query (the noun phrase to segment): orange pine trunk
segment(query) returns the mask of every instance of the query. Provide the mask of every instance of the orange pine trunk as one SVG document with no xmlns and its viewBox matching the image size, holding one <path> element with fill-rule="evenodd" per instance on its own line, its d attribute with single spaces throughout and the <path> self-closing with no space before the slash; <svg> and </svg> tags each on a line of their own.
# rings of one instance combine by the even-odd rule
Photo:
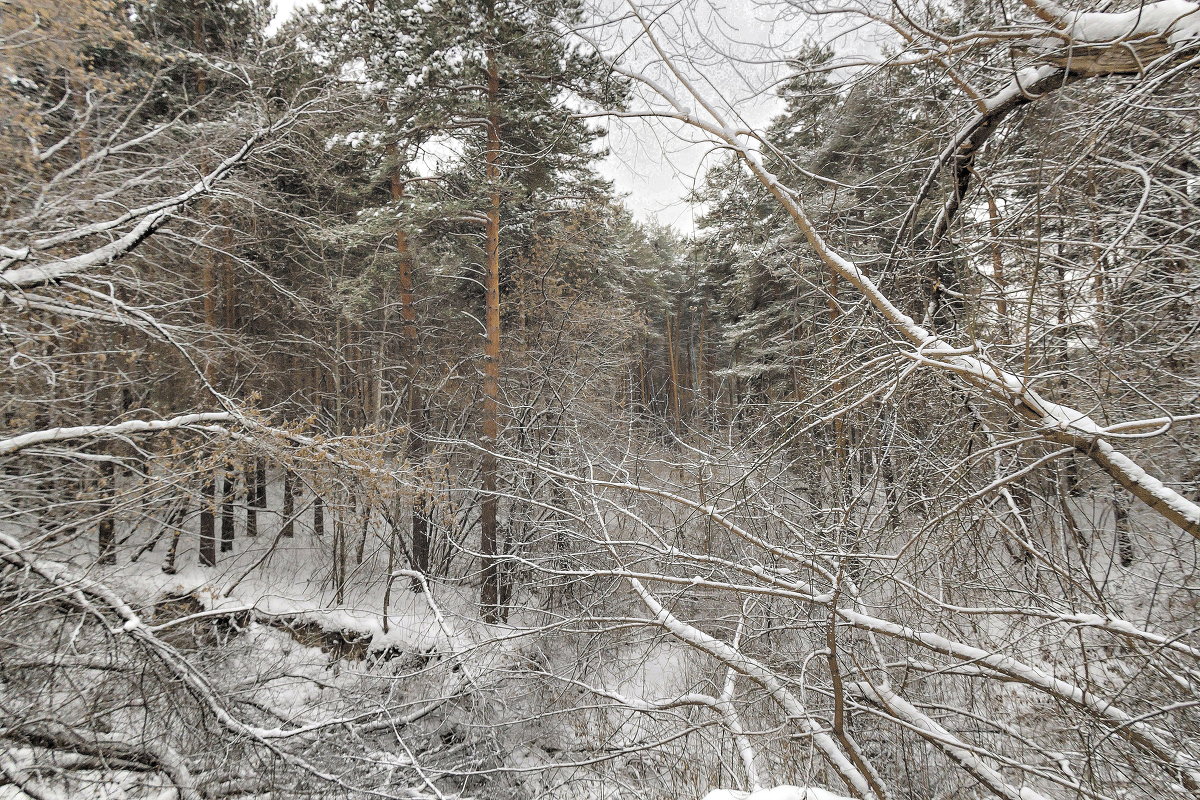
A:
<svg viewBox="0 0 1200 800">
<path fill-rule="evenodd" d="M 488 622 L 502 621 L 506 614 L 501 602 L 503 596 L 497 521 L 498 501 L 496 496 L 498 464 L 493 451 L 497 444 L 499 425 L 500 333 L 499 252 L 501 203 L 499 157 L 501 147 L 499 105 L 499 69 L 494 45 L 489 45 L 487 52 L 487 89 L 489 108 L 485 161 L 486 175 L 489 186 L 489 200 L 487 213 L 484 287 L 485 291 L 485 344 L 483 369 L 482 444 L 485 449 L 481 463 L 482 492 L 480 549 L 482 561 L 481 607 L 484 620 Z M 494 8 L 489 4 L 488 13 L 489 21 L 494 15 Z"/>
</svg>

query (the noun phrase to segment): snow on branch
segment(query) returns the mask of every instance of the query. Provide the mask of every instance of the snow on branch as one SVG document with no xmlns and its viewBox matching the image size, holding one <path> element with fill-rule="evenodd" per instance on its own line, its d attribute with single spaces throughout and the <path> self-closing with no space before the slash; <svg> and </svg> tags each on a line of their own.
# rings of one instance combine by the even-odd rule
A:
<svg viewBox="0 0 1200 800">
<path fill-rule="evenodd" d="M 1055 3 L 1027 0 L 1026 4 L 1042 19 L 1052 24 L 1054 29 L 1038 40 L 1031 50 L 1039 59 L 1081 76 L 1142 73 L 1152 61 L 1180 52 L 1187 46 L 1200 41 L 1200 4 L 1186 0 L 1162 0 L 1122 12 L 1073 12 L 1064 10 Z"/>
<path fill-rule="evenodd" d="M 265 140 L 292 125 L 300 112 L 296 110 L 250 135 L 237 150 L 183 192 L 147 205 L 130 210 L 115 218 L 86 225 L 53 237 L 36 241 L 31 246 L 5 247 L 1 251 L 0 267 L 30 261 L 37 252 L 86 237 L 114 232 L 132 223 L 132 228 L 106 244 L 74 256 L 0 270 L 0 288 L 9 289 L 31 288 L 83 273 L 112 262 L 127 254 L 165 223 L 170 217 L 195 199 L 210 192 L 230 172 L 244 163 Z"/>
<path fill-rule="evenodd" d="M 52 428 L 26 433 L 0 440 L 0 456 L 8 456 L 34 446 L 56 442 L 80 439 L 115 438 L 131 435 L 189 428 L 216 423 L 230 423 L 239 421 L 238 417 L 228 412 L 209 412 L 188 414 L 161 420 L 135 420 L 107 425 L 90 425 Z"/>
</svg>

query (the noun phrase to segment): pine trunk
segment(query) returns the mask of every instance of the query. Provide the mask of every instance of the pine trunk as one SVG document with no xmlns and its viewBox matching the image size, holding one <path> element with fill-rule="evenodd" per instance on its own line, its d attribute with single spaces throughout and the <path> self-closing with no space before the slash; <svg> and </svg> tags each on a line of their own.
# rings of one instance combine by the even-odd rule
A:
<svg viewBox="0 0 1200 800">
<path fill-rule="evenodd" d="M 672 324 L 672 315 L 668 311 L 665 316 L 665 329 L 667 353 L 669 380 L 668 390 L 672 421 L 678 426 L 680 419 L 680 407 L 678 365 L 676 354 L 676 343 L 677 333 L 676 328 Z"/>
<path fill-rule="evenodd" d="M 502 621 L 506 615 L 501 600 L 503 595 L 497 522 L 498 500 L 496 495 L 498 464 L 493 451 L 497 444 L 499 424 L 500 333 L 499 250 L 501 201 L 499 159 L 501 145 L 499 107 L 499 69 L 494 45 L 487 48 L 487 87 L 489 110 L 487 125 L 486 174 L 489 185 L 489 203 L 486 226 L 485 325 L 486 337 L 483 370 L 482 442 L 485 451 L 481 460 L 482 485 L 481 528 L 482 585 L 481 590 L 482 617 L 488 622 Z M 494 16 L 494 7 L 488 6 L 489 22 Z"/>
<path fill-rule="evenodd" d="M 199 562 L 201 566 L 212 567 L 217 564 L 215 528 L 216 484 L 211 473 L 206 476 L 204 485 L 202 489 L 199 538 Z"/>
<path fill-rule="evenodd" d="M 334 568 L 335 602 L 340 606 L 344 601 L 344 594 L 346 571 L 346 541 L 345 525 L 339 516 L 335 524 L 334 549 Z"/>
<path fill-rule="evenodd" d="M 243 471 L 245 505 L 246 509 L 246 517 L 245 536 L 250 537 L 258 536 L 258 491 L 258 480 L 259 476 L 258 467 L 260 460 L 256 458 L 253 463 L 246 465 Z"/>
<path fill-rule="evenodd" d="M 231 331 L 237 327 L 237 308 L 234 267 L 232 259 L 229 254 L 233 248 L 233 240 L 232 229 L 226 227 L 224 238 L 224 253 L 221 258 L 221 264 L 224 326 Z"/>
<path fill-rule="evenodd" d="M 396 241 L 398 260 L 398 285 L 400 297 L 403 336 L 406 349 L 405 371 L 407 398 L 407 449 L 409 461 L 415 468 L 420 469 L 427 449 L 424 437 L 425 415 L 423 398 L 418 384 L 420 362 L 419 337 L 415 299 L 412 258 L 406 230 L 401 226 L 397 226 Z M 425 574 L 429 573 L 431 544 L 429 532 L 428 501 L 426 493 L 419 489 L 412 501 L 411 528 L 411 565 L 413 570 Z M 391 189 L 392 201 L 398 204 L 403 200 L 405 187 L 398 172 L 393 172 Z M 418 580 L 413 580 L 413 589 L 419 591 L 424 584 Z"/>
<path fill-rule="evenodd" d="M 236 485 L 232 474 L 233 465 L 228 463 L 222 482 L 221 519 L 221 537 L 220 552 L 229 552 L 233 550 L 235 537 L 235 515 L 234 506 Z"/>
<path fill-rule="evenodd" d="M 281 531 L 281 536 L 287 538 L 294 537 L 294 496 L 293 477 L 290 470 L 285 469 L 283 475 L 283 494 L 282 513 L 283 521 Z"/>
<path fill-rule="evenodd" d="M 100 487 L 101 501 L 100 517 L 98 525 L 98 563 L 102 565 L 111 565 L 116 563 L 115 521 L 113 515 L 113 497 L 115 493 L 115 469 L 113 461 L 107 460 L 101 464 L 101 483 Z"/>
<path fill-rule="evenodd" d="M 256 507 L 261 510 L 266 510 L 268 506 L 267 495 L 267 472 L 265 459 L 260 458 L 255 459 L 255 498 L 254 503 Z"/>
</svg>

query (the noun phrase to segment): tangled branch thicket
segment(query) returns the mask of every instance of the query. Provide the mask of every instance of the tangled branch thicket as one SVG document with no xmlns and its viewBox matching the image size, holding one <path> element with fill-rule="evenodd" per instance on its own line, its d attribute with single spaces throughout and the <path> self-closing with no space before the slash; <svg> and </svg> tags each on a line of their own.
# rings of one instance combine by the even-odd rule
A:
<svg viewBox="0 0 1200 800">
<path fill-rule="evenodd" d="M 1051 2 L 635 4 L 603 9 L 572 0 L 337 0 L 277 24 L 261 0 L 0 1 L 0 348 L 0 798 L 554 797 L 891 799 L 1001 796 L 1007 800 L 1186 798 L 1200 791 L 1197 539 L 1200 534 L 1196 265 L 1200 263 L 1200 6 L 1186 0 L 1085 8 Z M 603 123 L 639 132 L 643 149 L 667 136 L 711 148 L 693 191 L 694 235 L 635 218 L 602 169 Z M 747 42 L 741 16 L 770 15 L 786 45 Z M 748 108 L 774 110 L 767 125 L 747 124 Z"/>
</svg>

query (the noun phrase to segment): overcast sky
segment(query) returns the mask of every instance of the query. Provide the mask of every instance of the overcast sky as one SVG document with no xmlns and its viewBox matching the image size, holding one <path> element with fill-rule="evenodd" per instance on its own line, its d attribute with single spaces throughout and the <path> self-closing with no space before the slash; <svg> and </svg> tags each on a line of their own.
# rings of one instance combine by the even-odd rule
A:
<svg viewBox="0 0 1200 800">
<path fill-rule="evenodd" d="M 718 2 L 682 3 L 673 6 L 674 19 L 660 18 L 655 22 L 665 45 L 678 53 L 704 62 L 698 78 L 710 90 L 720 94 L 745 122 L 759 127 L 780 107 L 770 84 L 778 73 L 777 58 L 795 50 L 801 41 L 802 23 L 782 11 L 786 6 L 752 0 Z M 625 197 L 627 204 L 639 218 L 667 224 L 685 233 L 693 232 L 695 208 L 685 200 L 716 156 L 708 144 L 690 142 L 659 120 L 617 120 L 609 124 L 608 155 L 599 168 Z M 281 18 L 309 4 L 309 0 L 273 0 Z M 628 24 L 623 31 L 604 32 L 604 39 L 615 44 L 631 35 Z"/>
</svg>

